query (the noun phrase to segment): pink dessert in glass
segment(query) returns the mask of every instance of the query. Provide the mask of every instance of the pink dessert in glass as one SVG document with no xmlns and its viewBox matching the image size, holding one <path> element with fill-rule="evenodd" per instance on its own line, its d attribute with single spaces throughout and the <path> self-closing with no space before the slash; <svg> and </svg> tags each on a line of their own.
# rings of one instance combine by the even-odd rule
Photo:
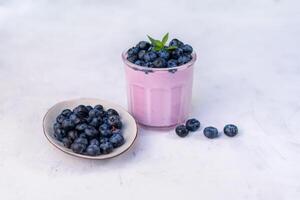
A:
<svg viewBox="0 0 300 200">
<path fill-rule="evenodd" d="M 127 51 L 122 53 L 122 58 L 125 65 L 125 69 L 127 84 L 128 110 L 134 116 L 138 123 L 146 126 L 157 127 L 171 127 L 186 120 L 190 112 L 192 92 L 193 76 L 193 67 L 196 60 L 196 53 L 191 54 L 191 59 L 188 63 L 178 66 L 170 68 L 151 68 L 134 64 L 127 59 Z"/>
</svg>

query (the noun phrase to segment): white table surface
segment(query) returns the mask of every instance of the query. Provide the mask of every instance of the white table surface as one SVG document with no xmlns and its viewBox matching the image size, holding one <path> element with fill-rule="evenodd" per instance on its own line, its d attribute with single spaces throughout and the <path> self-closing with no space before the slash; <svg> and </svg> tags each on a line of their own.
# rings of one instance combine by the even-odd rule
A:
<svg viewBox="0 0 300 200">
<path fill-rule="evenodd" d="M 5 200 L 18 199 L 26 200 L 41 199 L 131 199 L 253 199 L 292 200 L 300 198 L 300 39 L 300 2 L 295 0 L 260 0 L 166 1 L 95 1 L 65 1 L 1 0 L 0 5 L 0 188 L 0 198 Z M 73 158 L 53 148 L 42 134 L 42 118 L 49 107 L 61 100 L 83 97 L 92 97 L 110 100 L 126 107 L 125 77 L 120 56 L 124 49 L 145 38 L 146 33 L 158 38 L 169 31 L 172 37 L 177 37 L 192 45 L 198 54 L 198 60 L 195 67 L 192 117 L 198 118 L 203 125 L 201 130 L 183 139 L 176 136 L 173 131 L 160 132 L 141 128 L 137 143 L 128 153 L 116 159 L 98 162 Z M 217 140 L 207 140 L 202 133 L 203 127 L 212 125 L 221 130 L 226 123 L 236 123 L 240 129 L 240 134 L 232 139 L 223 135 Z"/>
</svg>

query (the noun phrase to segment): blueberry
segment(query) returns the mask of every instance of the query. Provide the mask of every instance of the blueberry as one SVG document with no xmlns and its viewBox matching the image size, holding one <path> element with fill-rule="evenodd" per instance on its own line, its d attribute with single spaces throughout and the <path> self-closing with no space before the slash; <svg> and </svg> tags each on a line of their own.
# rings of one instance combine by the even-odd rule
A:
<svg viewBox="0 0 300 200">
<path fill-rule="evenodd" d="M 157 53 L 159 57 L 164 59 L 167 60 L 169 59 L 170 55 L 168 51 L 166 50 L 161 50 Z"/>
<path fill-rule="evenodd" d="M 155 67 L 154 66 L 152 62 L 148 62 L 144 64 L 146 65 L 144 66 L 151 68 Z"/>
<path fill-rule="evenodd" d="M 85 135 L 89 138 L 92 139 L 90 138 L 95 138 L 99 133 L 96 129 L 96 128 L 92 126 L 88 126 L 84 131 Z"/>
<path fill-rule="evenodd" d="M 192 58 L 191 57 L 191 56 L 184 55 L 180 55 L 182 56 L 179 56 L 178 60 L 177 60 L 180 66 L 181 65 L 188 63 Z"/>
<path fill-rule="evenodd" d="M 129 62 L 134 63 L 138 58 L 138 56 L 136 55 L 131 55 L 133 56 L 128 56 L 127 59 Z"/>
<path fill-rule="evenodd" d="M 99 131 L 101 135 L 101 136 L 106 137 L 110 137 L 112 135 L 111 128 L 108 124 L 103 124 L 99 127 Z"/>
<path fill-rule="evenodd" d="M 95 118 L 96 117 L 101 117 L 103 115 L 104 111 L 103 110 L 95 109 L 95 108 L 89 111 L 89 117 Z"/>
<path fill-rule="evenodd" d="M 100 144 L 100 143 L 97 139 L 93 139 L 89 141 L 91 142 L 88 144 L 92 145 L 96 145 L 99 146 Z"/>
<path fill-rule="evenodd" d="M 120 117 L 117 115 L 112 115 L 108 117 L 108 123 L 110 126 L 114 126 L 115 125 L 120 121 Z"/>
<path fill-rule="evenodd" d="M 87 106 L 86 107 L 88 111 L 89 111 L 93 109 L 93 107 L 89 105 Z"/>
<path fill-rule="evenodd" d="M 87 117 L 89 112 L 87 108 L 83 105 L 81 105 L 77 106 L 77 107 L 73 109 L 73 112 L 80 118 L 82 118 Z"/>
<path fill-rule="evenodd" d="M 118 133 L 114 134 L 110 137 L 109 141 L 111 142 L 114 148 L 118 147 L 124 144 L 125 141 L 123 136 L 120 134 L 116 134 Z"/>
<path fill-rule="evenodd" d="M 148 50 L 151 45 L 149 45 L 151 44 L 145 41 L 141 41 L 137 44 L 136 48 L 137 47 L 141 50 Z"/>
<path fill-rule="evenodd" d="M 186 137 L 187 136 L 189 132 L 185 125 L 180 125 L 178 126 L 177 126 L 175 130 L 176 134 L 180 137 Z"/>
<path fill-rule="evenodd" d="M 54 137 L 59 141 L 63 141 L 62 140 L 66 135 L 66 134 L 65 130 L 61 129 L 56 129 L 54 133 Z"/>
<path fill-rule="evenodd" d="M 81 119 L 76 116 L 78 115 L 74 114 L 71 114 L 69 117 L 70 120 L 76 125 L 80 123 L 81 121 Z"/>
<path fill-rule="evenodd" d="M 183 46 L 183 42 L 182 42 L 179 40 L 175 38 L 176 39 L 172 39 L 169 43 L 169 46 L 174 46 L 179 47 Z"/>
<path fill-rule="evenodd" d="M 61 128 L 61 124 L 56 122 L 56 124 L 55 122 L 53 126 L 54 132 L 56 129 L 60 129 Z"/>
<path fill-rule="evenodd" d="M 100 144 L 104 143 L 109 142 L 109 138 L 103 137 L 104 138 L 100 138 Z"/>
<path fill-rule="evenodd" d="M 181 48 L 177 48 L 171 52 L 172 58 L 177 59 L 182 55 L 183 55 L 183 50 Z"/>
<path fill-rule="evenodd" d="M 85 151 L 86 145 L 85 145 L 81 143 L 73 143 L 71 146 L 71 148 L 73 152 L 81 154 Z"/>
<path fill-rule="evenodd" d="M 107 114 L 108 116 L 115 115 L 119 116 L 119 114 L 116 110 L 112 109 L 108 109 L 107 112 Z"/>
<path fill-rule="evenodd" d="M 72 141 L 73 141 L 78 138 L 78 132 L 75 130 L 70 130 L 67 134 L 68 138 Z"/>
<path fill-rule="evenodd" d="M 234 137 L 236 134 L 237 136 L 238 130 L 237 126 L 236 126 L 232 124 L 229 124 L 225 126 L 223 130 L 225 135 L 229 136 L 230 137 Z"/>
<path fill-rule="evenodd" d="M 146 51 L 145 50 L 141 50 L 140 52 L 139 50 L 138 57 L 141 61 L 146 53 Z"/>
<path fill-rule="evenodd" d="M 86 149 L 86 154 L 91 156 L 95 156 L 100 154 L 100 150 L 99 146 L 95 145 L 89 145 Z"/>
<path fill-rule="evenodd" d="M 58 123 L 62 123 L 63 121 L 66 117 L 63 115 L 61 114 L 57 116 L 56 120 Z"/>
<path fill-rule="evenodd" d="M 101 143 L 100 146 L 101 153 L 106 154 L 107 154 L 113 151 L 113 145 L 109 142 L 103 142 L 105 143 Z"/>
<path fill-rule="evenodd" d="M 62 128 L 67 131 L 73 129 L 75 125 L 73 121 L 69 119 L 64 119 L 66 120 L 63 120 L 62 124 Z"/>
<path fill-rule="evenodd" d="M 129 58 L 130 55 L 131 56 L 138 54 L 139 50 L 139 48 L 135 47 L 130 48 L 127 52 Z"/>
<path fill-rule="evenodd" d="M 81 133 L 79 136 L 79 138 L 83 138 L 87 139 L 87 137 L 85 133 Z"/>
<path fill-rule="evenodd" d="M 98 104 L 99 105 L 95 105 L 94 108 L 94 109 L 102 111 L 104 110 L 104 107 L 102 105 Z"/>
<path fill-rule="evenodd" d="M 158 58 L 154 60 L 153 64 L 155 68 L 161 68 L 166 67 L 166 60 L 162 58 Z"/>
<path fill-rule="evenodd" d="M 100 118 L 93 118 L 90 122 L 89 124 L 94 127 L 97 128 L 101 125 L 102 121 L 102 119 Z"/>
<path fill-rule="evenodd" d="M 193 51 L 193 49 L 190 45 L 186 44 L 181 47 L 184 53 L 191 54 Z"/>
<path fill-rule="evenodd" d="M 62 141 L 63 145 L 67 148 L 71 148 L 70 147 L 72 143 L 70 139 L 66 137 L 62 139 Z"/>
<path fill-rule="evenodd" d="M 140 66 L 144 66 L 145 64 L 145 62 L 141 60 L 137 60 L 133 63 Z"/>
<path fill-rule="evenodd" d="M 88 125 L 86 123 L 83 123 L 76 125 L 75 129 L 79 131 L 84 131 L 87 127 Z"/>
<path fill-rule="evenodd" d="M 144 56 L 144 60 L 147 64 L 147 62 L 151 62 L 155 60 L 157 57 L 156 53 L 151 51 L 149 52 L 147 52 Z"/>
<path fill-rule="evenodd" d="M 61 114 L 65 116 L 66 117 L 70 116 L 72 113 L 73 112 L 69 109 L 64 109 L 66 110 L 63 110 Z"/>
<path fill-rule="evenodd" d="M 103 124 L 108 124 L 108 117 L 107 116 L 102 118 Z"/>
<path fill-rule="evenodd" d="M 217 138 L 219 134 L 217 129 L 214 127 L 206 127 L 203 131 L 204 135 L 208 138 L 213 139 L 213 138 Z"/>
<path fill-rule="evenodd" d="M 168 61 L 167 64 L 168 69 L 169 68 L 176 67 L 177 65 L 177 61 L 174 59 L 172 59 Z"/>
<path fill-rule="evenodd" d="M 187 120 L 186 124 L 186 128 L 190 131 L 195 131 L 199 129 L 200 127 L 200 122 L 196 119 L 192 118 L 194 119 L 191 119 Z"/>
<path fill-rule="evenodd" d="M 84 145 L 88 145 L 88 140 L 87 139 L 83 137 L 80 137 L 76 139 L 73 143 L 79 143 Z"/>
</svg>

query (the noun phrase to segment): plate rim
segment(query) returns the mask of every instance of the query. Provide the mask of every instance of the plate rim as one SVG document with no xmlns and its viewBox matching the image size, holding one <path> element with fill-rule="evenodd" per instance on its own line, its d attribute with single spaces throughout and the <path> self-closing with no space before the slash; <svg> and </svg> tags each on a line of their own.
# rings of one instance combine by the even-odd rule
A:
<svg viewBox="0 0 300 200">
<path fill-rule="evenodd" d="M 136 131 L 135 135 L 132 142 L 131 143 L 128 147 L 119 153 L 113 156 L 109 157 L 103 157 L 105 158 L 99 157 L 102 155 L 96 156 L 91 156 L 80 154 L 75 153 L 64 150 L 61 146 L 55 143 L 51 140 L 50 135 L 45 132 L 47 132 L 45 129 L 45 119 L 48 114 L 50 111 L 52 109 L 58 105 L 59 104 L 68 102 L 72 101 L 85 100 L 97 100 L 110 104 L 110 102 L 105 100 L 94 98 L 75 98 L 77 99 L 73 99 L 61 101 L 56 103 L 48 109 L 44 116 L 42 121 L 43 131 L 44 135 L 50 143 L 53 146 L 63 152 L 74 157 L 87 159 L 94 160 L 105 160 L 114 158 L 119 156 L 127 152 L 135 143 L 138 136 L 138 126 L 136 121 L 134 118 L 124 107 L 117 104 L 113 103 L 112 104 L 116 105 L 123 109 L 123 110 L 129 114 L 135 123 Z"/>
</svg>

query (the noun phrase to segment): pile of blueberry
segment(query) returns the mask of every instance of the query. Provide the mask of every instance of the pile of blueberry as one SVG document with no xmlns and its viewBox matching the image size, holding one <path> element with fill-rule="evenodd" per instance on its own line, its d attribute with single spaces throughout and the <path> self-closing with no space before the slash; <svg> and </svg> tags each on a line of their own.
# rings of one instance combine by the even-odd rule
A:
<svg viewBox="0 0 300 200">
<path fill-rule="evenodd" d="M 172 39 L 167 46 L 166 44 L 168 37 L 168 33 L 163 37 L 162 41 L 154 39 L 149 36 L 148 37 L 151 43 L 145 41 L 141 41 L 134 47 L 130 48 L 127 52 L 127 60 L 134 64 L 150 68 L 171 68 L 185 64 L 192 60 L 192 56 L 193 48 L 189 44 L 185 44 L 177 39 Z"/>
<path fill-rule="evenodd" d="M 185 125 L 180 125 L 176 127 L 175 131 L 178 136 L 182 137 L 186 137 L 189 133 L 190 131 L 192 132 L 197 131 L 200 127 L 200 122 L 196 119 L 192 118 L 194 119 L 191 119 L 187 120 Z M 213 139 L 219 137 L 219 133 L 217 129 L 217 128 L 210 126 L 205 128 L 204 128 L 203 132 L 206 137 L 210 139 Z M 232 124 L 229 124 L 225 126 L 223 130 L 224 134 L 230 137 L 233 137 L 237 135 L 238 131 L 238 127 Z"/>
<path fill-rule="evenodd" d="M 92 156 L 96 156 L 102 154 L 107 154 L 113 151 L 113 149 L 118 147 L 124 144 L 125 140 L 122 134 L 122 123 L 119 114 L 116 110 L 112 109 L 104 110 L 103 105 L 89 106 L 79 105 L 71 111 L 70 109 L 65 109 L 57 116 L 56 121 L 53 126 L 54 130 L 54 136 L 58 141 L 62 142 L 65 147 L 72 149 L 72 151 L 79 154 L 83 154 Z"/>
</svg>

